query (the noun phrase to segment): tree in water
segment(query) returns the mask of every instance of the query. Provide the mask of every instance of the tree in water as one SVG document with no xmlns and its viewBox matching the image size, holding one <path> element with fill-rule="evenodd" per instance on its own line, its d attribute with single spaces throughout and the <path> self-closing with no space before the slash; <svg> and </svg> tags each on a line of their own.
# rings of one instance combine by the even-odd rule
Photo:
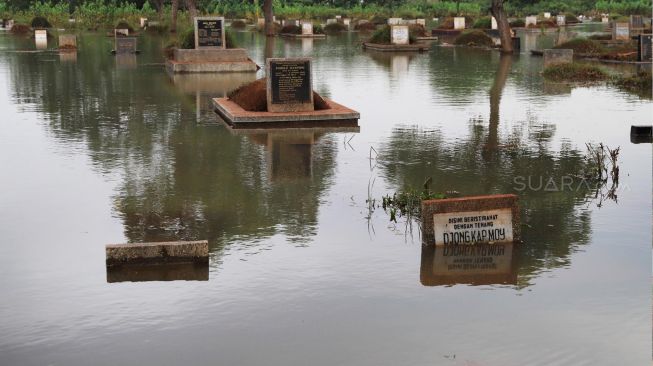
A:
<svg viewBox="0 0 653 366">
<path fill-rule="evenodd" d="M 265 22 L 265 32 L 266 36 L 271 37 L 275 35 L 274 29 L 273 16 L 273 11 L 272 0 L 264 0 L 263 7 Z"/>
<path fill-rule="evenodd" d="M 492 14 L 496 20 L 499 32 L 501 43 L 501 52 L 506 53 L 512 53 L 513 51 L 511 30 L 506 13 L 504 9 L 504 0 L 492 0 L 490 10 Z"/>
</svg>

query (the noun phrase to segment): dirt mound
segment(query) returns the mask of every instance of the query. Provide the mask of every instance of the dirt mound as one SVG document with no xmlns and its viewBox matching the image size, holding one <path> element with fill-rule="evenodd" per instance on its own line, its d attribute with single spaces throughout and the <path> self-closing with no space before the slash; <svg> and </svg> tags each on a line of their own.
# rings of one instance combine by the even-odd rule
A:
<svg viewBox="0 0 653 366">
<path fill-rule="evenodd" d="M 375 24 L 371 22 L 366 22 L 368 23 L 359 23 L 355 26 L 355 30 L 364 31 L 372 31 L 376 30 L 376 26 Z"/>
<path fill-rule="evenodd" d="M 228 99 L 239 105 L 239 106 L 247 111 L 267 111 L 267 102 L 266 79 L 262 78 L 248 84 L 244 85 L 228 94 Z M 320 95 L 313 91 L 314 107 L 315 110 L 323 110 L 331 108 Z"/>
<path fill-rule="evenodd" d="M 28 33 L 31 32 L 31 29 L 29 25 L 23 24 L 14 24 L 10 31 L 12 34 L 23 35 Z"/>
<path fill-rule="evenodd" d="M 454 40 L 454 44 L 458 45 L 473 46 L 483 46 L 492 47 L 494 44 L 492 38 L 487 35 L 484 31 L 480 30 L 473 30 L 461 34 Z"/>
</svg>

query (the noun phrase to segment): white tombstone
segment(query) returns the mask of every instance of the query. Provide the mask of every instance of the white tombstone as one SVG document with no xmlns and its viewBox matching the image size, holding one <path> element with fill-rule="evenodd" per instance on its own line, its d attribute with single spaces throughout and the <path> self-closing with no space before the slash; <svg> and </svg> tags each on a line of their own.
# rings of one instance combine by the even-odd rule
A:
<svg viewBox="0 0 653 366">
<path fill-rule="evenodd" d="M 349 27 L 351 23 L 351 19 L 347 18 L 343 18 L 345 19 L 342 19 L 343 23 L 344 26 Z"/>
<path fill-rule="evenodd" d="M 38 29 L 36 30 L 35 31 L 35 38 L 37 42 L 44 41 L 48 42 L 47 41 L 47 30 L 43 29 Z"/>
<path fill-rule="evenodd" d="M 302 29 L 302 35 L 312 35 L 313 33 L 313 25 L 311 21 L 305 20 L 307 21 L 302 21 L 301 25 Z"/>
<path fill-rule="evenodd" d="M 147 25 L 147 20 L 149 19 L 142 17 L 140 19 L 140 27 L 143 28 Z"/>
<path fill-rule="evenodd" d="M 398 45 L 405 45 L 409 44 L 409 27 L 406 25 L 392 25 L 391 28 L 391 43 Z"/>
<path fill-rule="evenodd" d="M 609 18 L 604 16 L 603 18 L 602 16 L 602 23 L 606 24 L 609 23 Z"/>
<path fill-rule="evenodd" d="M 425 27 L 426 25 L 426 20 L 424 19 L 416 19 L 416 24 L 420 25 Z"/>
<path fill-rule="evenodd" d="M 340 15 L 336 15 L 335 18 L 337 20 L 339 20 L 343 17 Z"/>
<path fill-rule="evenodd" d="M 265 25 L 265 19 L 263 18 L 258 18 L 257 21 L 257 25 L 259 28 L 263 28 Z"/>
<path fill-rule="evenodd" d="M 564 26 L 566 23 L 566 19 L 565 15 L 558 15 L 556 18 L 557 25 L 560 26 Z"/>
<path fill-rule="evenodd" d="M 14 20 L 8 20 L 7 22 L 6 20 L 5 26 L 6 24 L 6 29 L 10 29 L 9 30 L 14 26 Z"/>
<path fill-rule="evenodd" d="M 454 17 L 454 29 L 457 30 L 461 30 L 465 29 L 465 18 L 463 17 Z"/>
<path fill-rule="evenodd" d="M 337 22 L 337 20 L 335 19 L 327 19 L 326 25 L 327 23 L 327 25 L 332 24 L 338 23 Z"/>
<path fill-rule="evenodd" d="M 547 19 L 551 18 L 551 13 L 549 12 L 545 12 L 544 14 L 544 18 Z"/>
<path fill-rule="evenodd" d="M 532 25 L 534 26 L 537 25 L 537 17 L 535 16 L 527 16 L 525 19 L 525 27 L 529 27 L 527 26 Z"/>
<path fill-rule="evenodd" d="M 495 30 L 498 29 L 498 25 L 495 17 L 491 17 L 491 29 Z"/>
<path fill-rule="evenodd" d="M 402 19 L 403 18 L 388 18 L 387 24 L 392 26 L 393 25 L 399 25 L 401 23 Z"/>
<path fill-rule="evenodd" d="M 129 35 L 129 30 L 127 29 L 114 29 L 114 36 L 120 35 L 127 36 Z"/>
</svg>

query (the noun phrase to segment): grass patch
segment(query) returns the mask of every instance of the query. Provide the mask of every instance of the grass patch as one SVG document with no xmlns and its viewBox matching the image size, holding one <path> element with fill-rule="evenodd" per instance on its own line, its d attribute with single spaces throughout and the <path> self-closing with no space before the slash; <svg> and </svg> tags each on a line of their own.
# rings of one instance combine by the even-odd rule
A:
<svg viewBox="0 0 653 366">
<path fill-rule="evenodd" d="M 232 28 L 237 29 L 242 29 L 246 28 L 246 24 L 245 21 L 241 20 L 234 20 L 230 25 Z"/>
<path fill-rule="evenodd" d="M 485 46 L 490 47 L 494 45 L 492 38 L 487 35 L 484 31 L 478 30 L 472 30 L 461 34 L 454 40 L 454 44 L 458 45 L 471 46 Z"/>
<path fill-rule="evenodd" d="M 599 67 L 592 65 L 584 64 L 570 63 L 568 64 L 553 65 L 544 69 L 543 75 L 546 79 L 557 82 L 584 82 L 599 81 L 607 79 L 608 75 Z"/>
<path fill-rule="evenodd" d="M 477 29 L 491 29 L 491 17 L 481 17 L 474 22 L 472 28 Z"/>
<path fill-rule="evenodd" d="M 653 97 L 653 81 L 651 72 L 641 71 L 635 75 L 625 76 L 619 76 L 614 78 L 611 83 L 621 89 L 650 99 Z"/>
<path fill-rule="evenodd" d="M 329 33 L 335 33 L 342 32 L 347 30 L 347 28 L 344 24 L 337 22 L 336 23 L 326 24 L 324 27 L 324 32 Z"/>
<path fill-rule="evenodd" d="M 53 26 L 51 24 L 45 17 L 41 16 L 37 16 L 32 19 L 31 23 L 31 27 L 35 29 L 39 29 L 50 28 Z"/>
<path fill-rule="evenodd" d="M 599 55 L 605 53 L 605 48 L 598 42 L 594 40 L 583 38 L 575 38 L 568 41 L 554 47 L 554 49 L 572 49 L 575 54 L 582 54 Z"/>
</svg>

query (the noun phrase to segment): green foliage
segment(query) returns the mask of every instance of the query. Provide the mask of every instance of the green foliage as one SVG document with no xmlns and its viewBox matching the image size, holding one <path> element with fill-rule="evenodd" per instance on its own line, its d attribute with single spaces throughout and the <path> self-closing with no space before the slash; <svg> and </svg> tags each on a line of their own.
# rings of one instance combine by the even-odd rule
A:
<svg viewBox="0 0 653 366">
<path fill-rule="evenodd" d="M 596 55 L 601 54 L 605 52 L 605 48 L 597 41 L 584 38 L 575 38 L 554 47 L 556 49 L 573 49 L 575 54 L 591 54 Z"/>
<path fill-rule="evenodd" d="M 472 28 L 477 29 L 491 29 L 492 25 L 491 21 L 491 17 L 481 17 L 476 20 L 473 25 Z"/>
<path fill-rule="evenodd" d="M 298 26 L 293 24 L 290 24 L 283 26 L 280 32 L 280 33 L 285 34 L 301 34 L 302 30 L 301 27 Z"/>
<path fill-rule="evenodd" d="M 461 34 L 454 40 L 454 44 L 458 45 L 473 46 L 483 46 L 490 47 L 494 45 L 492 38 L 487 35 L 484 31 L 480 30 L 470 30 L 472 31 L 467 31 Z"/>
<path fill-rule="evenodd" d="M 32 19 L 31 23 L 31 27 L 35 29 L 49 28 L 52 26 L 48 20 L 45 17 L 41 16 L 37 16 Z"/>
<path fill-rule="evenodd" d="M 335 33 L 345 31 L 348 29 L 341 23 L 335 22 L 337 23 L 333 23 L 325 25 L 324 30 L 325 33 Z"/>
<path fill-rule="evenodd" d="M 612 83 L 621 89 L 630 92 L 634 93 L 647 98 L 651 98 L 653 93 L 653 76 L 651 72 L 645 71 L 641 71 L 637 74 L 632 76 L 620 76 L 613 78 Z"/>
<path fill-rule="evenodd" d="M 391 26 L 385 25 L 374 32 L 370 38 L 368 43 L 385 44 L 391 44 Z M 415 35 L 409 32 L 409 43 L 416 43 Z"/>
<path fill-rule="evenodd" d="M 445 194 L 431 192 L 430 188 L 431 178 L 429 178 L 425 183 L 423 189 L 419 190 L 414 188 L 409 188 L 401 192 L 395 192 L 392 196 L 386 195 L 382 197 L 382 207 L 390 216 L 390 221 L 397 222 L 397 215 L 409 218 L 419 218 L 421 214 L 421 205 L 423 200 L 442 199 L 447 198 Z"/>
<path fill-rule="evenodd" d="M 609 14 L 617 13 L 617 15 L 622 14 L 637 14 L 650 16 L 651 12 L 651 0 L 598 0 L 595 4 L 596 11 L 604 13 L 611 13 Z"/>
<path fill-rule="evenodd" d="M 242 20 L 233 20 L 230 26 L 233 28 L 238 29 L 242 29 L 246 27 L 246 23 Z"/>
<path fill-rule="evenodd" d="M 525 20 L 523 19 L 517 19 L 510 22 L 509 23 L 510 27 L 514 28 L 525 27 Z"/>
<path fill-rule="evenodd" d="M 543 76 L 547 79 L 552 81 L 563 82 L 599 81 L 607 79 L 608 75 L 600 68 L 594 65 L 573 63 L 569 63 L 565 64 L 560 64 L 547 67 L 543 72 Z"/>
</svg>

